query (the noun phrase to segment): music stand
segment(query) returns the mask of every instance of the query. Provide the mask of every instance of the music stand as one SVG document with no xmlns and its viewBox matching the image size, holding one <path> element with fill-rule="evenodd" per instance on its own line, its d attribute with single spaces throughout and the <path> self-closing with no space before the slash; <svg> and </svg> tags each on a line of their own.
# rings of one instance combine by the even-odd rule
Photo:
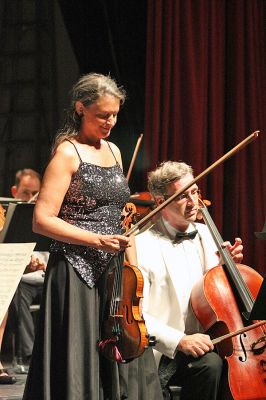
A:
<svg viewBox="0 0 266 400">
<path fill-rule="evenodd" d="M 258 293 L 257 297 L 250 313 L 249 320 L 249 321 L 258 320 L 266 320 L 266 276 L 265 276 L 262 283 Z"/>
<path fill-rule="evenodd" d="M 36 246 L 34 250 L 39 251 L 49 251 L 51 240 L 50 238 L 43 236 L 32 231 L 32 220 L 33 214 L 34 204 L 24 203 L 9 203 L 6 215 L 5 225 L 0 233 L 0 243 L 31 243 L 36 242 Z"/>
</svg>

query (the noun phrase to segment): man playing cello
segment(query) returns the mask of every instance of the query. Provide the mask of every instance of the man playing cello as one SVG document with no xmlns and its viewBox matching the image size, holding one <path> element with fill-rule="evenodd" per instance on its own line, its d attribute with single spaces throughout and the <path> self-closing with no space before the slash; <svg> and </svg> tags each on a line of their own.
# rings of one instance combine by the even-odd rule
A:
<svg viewBox="0 0 266 400">
<path fill-rule="evenodd" d="M 190 188 L 161 210 L 160 217 L 151 228 L 135 236 L 138 258 L 138 264 L 144 276 L 144 294 L 143 307 L 144 317 L 149 334 L 156 336 L 155 356 L 159 367 L 159 374 L 165 397 L 168 398 L 168 385 L 177 385 L 182 387 L 181 394 L 181 400 L 214 400 L 218 398 L 219 385 L 222 371 L 222 360 L 213 350 L 213 345 L 209 336 L 204 334 L 190 307 L 189 301 L 192 287 L 203 275 L 207 270 L 219 264 L 219 257 L 217 253 L 217 248 L 206 226 L 196 222 L 199 205 L 198 200 L 199 191 L 197 185 L 193 184 Z M 149 174 L 148 187 L 158 206 L 193 179 L 193 169 L 183 162 L 173 162 L 169 161 L 162 164 L 154 171 Z M 241 239 L 237 238 L 233 246 L 228 242 L 224 243 L 229 250 L 235 262 L 241 262 L 243 257 Z"/>
</svg>

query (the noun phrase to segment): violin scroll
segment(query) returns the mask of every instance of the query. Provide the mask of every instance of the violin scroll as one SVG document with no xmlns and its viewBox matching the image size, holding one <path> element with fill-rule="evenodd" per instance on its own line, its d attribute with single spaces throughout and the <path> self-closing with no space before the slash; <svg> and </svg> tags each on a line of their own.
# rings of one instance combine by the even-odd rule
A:
<svg viewBox="0 0 266 400">
<path fill-rule="evenodd" d="M 137 211 L 136 206 L 132 203 L 129 202 L 128 204 L 127 202 L 122 213 L 122 220 L 121 224 L 123 229 L 126 231 L 130 229 L 132 225 L 136 223 L 136 217 Z"/>
<path fill-rule="evenodd" d="M 139 192 L 132 194 L 130 197 L 131 202 L 136 206 L 136 220 L 138 221 L 140 220 L 147 215 L 155 208 L 155 202 L 152 196 L 149 192 Z"/>
</svg>

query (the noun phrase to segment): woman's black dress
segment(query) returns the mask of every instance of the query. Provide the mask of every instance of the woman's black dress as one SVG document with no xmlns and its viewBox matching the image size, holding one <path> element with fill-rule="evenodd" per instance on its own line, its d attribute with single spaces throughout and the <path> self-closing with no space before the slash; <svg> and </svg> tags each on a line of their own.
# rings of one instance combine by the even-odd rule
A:
<svg viewBox="0 0 266 400">
<path fill-rule="evenodd" d="M 51 253 L 45 277 L 43 299 L 30 368 L 26 384 L 23 400 L 119 400 L 123 399 L 138 400 L 162 400 L 161 390 L 155 363 L 151 349 L 146 350 L 142 356 L 127 364 L 117 364 L 102 357 L 98 351 L 97 343 L 100 338 L 101 317 L 104 305 L 106 272 L 112 258 L 112 254 L 82 246 L 77 246 L 55 241 L 51 247 Z M 73 176 L 58 216 L 70 223 L 91 231 L 104 234 L 121 233 L 121 210 L 129 196 L 128 186 L 118 163 L 112 167 L 102 167 L 81 161 L 78 170 Z"/>
</svg>

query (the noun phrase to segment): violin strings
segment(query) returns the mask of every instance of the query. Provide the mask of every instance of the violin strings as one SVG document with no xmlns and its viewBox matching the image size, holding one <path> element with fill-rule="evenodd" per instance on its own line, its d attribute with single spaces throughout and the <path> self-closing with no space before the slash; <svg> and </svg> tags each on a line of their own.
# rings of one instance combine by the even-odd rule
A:
<svg viewBox="0 0 266 400">
<path fill-rule="evenodd" d="M 119 253 L 117 257 L 115 259 L 115 267 L 114 265 L 115 271 L 113 285 L 112 297 L 110 309 L 111 311 L 111 315 L 113 316 L 114 326 L 115 333 L 118 334 L 119 332 L 119 317 L 115 317 L 118 315 L 120 302 L 122 293 L 121 292 L 122 284 L 122 279 L 123 263 L 124 255 L 123 253 Z"/>
</svg>

